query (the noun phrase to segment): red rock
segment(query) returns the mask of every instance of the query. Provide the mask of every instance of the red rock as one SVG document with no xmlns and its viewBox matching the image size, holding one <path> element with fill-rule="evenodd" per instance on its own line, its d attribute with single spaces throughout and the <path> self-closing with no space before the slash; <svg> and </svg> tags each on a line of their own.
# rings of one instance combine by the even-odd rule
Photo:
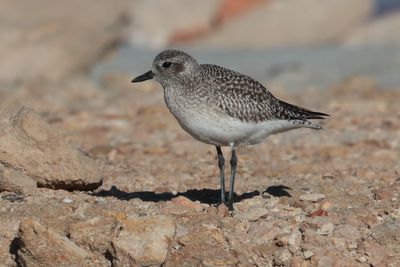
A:
<svg viewBox="0 0 400 267">
<path fill-rule="evenodd" d="M 311 212 L 309 216 L 311 217 L 320 216 L 328 216 L 328 212 L 324 210 L 320 209 L 318 209 L 316 210 L 312 212 Z"/>
<path fill-rule="evenodd" d="M 189 213 L 193 213 L 200 212 L 204 209 L 203 208 L 202 204 L 198 201 L 194 202 L 187 198 L 183 196 L 179 196 L 177 197 L 170 200 L 172 201 L 168 201 L 165 210 L 168 214 L 169 213 L 176 215 L 179 215 Z"/>
</svg>

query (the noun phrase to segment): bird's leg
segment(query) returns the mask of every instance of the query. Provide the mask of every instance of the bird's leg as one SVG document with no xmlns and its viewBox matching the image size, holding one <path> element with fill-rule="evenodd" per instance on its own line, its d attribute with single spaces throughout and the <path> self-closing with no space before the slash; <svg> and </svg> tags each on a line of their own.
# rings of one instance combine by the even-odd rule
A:
<svg viewBox="0 0 400 267">
<path fill-rule="evenodd" d="M 225 162 L 223 154 L 220 146 L 216 146 L 218 160 L 218 164 L 220 172 L 220 176 L 221 194 L 221 201 L 224 205 L 225 201 L 225 181 L 224 170 L 224 166 Z"/>
<path fill-rule="evenodd" d="M 237 160 L 236 152 L 234 144 L 231 144 L 231 158 L 230 162 L 231 166 L 230 185 L 230 189 L 229 194 L 227 205 L 230 210 L 233 210 L 233 204 L 234 186 L 235 176 L 236 172 Z"/>
</svg>

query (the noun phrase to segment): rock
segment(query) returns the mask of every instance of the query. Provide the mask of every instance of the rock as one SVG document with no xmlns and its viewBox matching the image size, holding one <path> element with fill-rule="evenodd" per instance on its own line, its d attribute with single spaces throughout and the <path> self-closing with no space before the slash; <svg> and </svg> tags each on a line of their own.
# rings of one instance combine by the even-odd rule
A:
<svg viewBox="0 0 400 267">
<path fill-rule="evenodd" d="M 9 201 L 12 202 L 20 202 L 24 201 L 25 197 L 23 193 L 16 192 L 9 192 L 11 193 L 2 194 L 0 198 L 3 200 Z"/>
<path fill-rule="evenodd" d="M 303 252 L 304 257 L 305 259 L 309 259 L 315 254 L 311 251 L 307 250 Z"/>
<path fill-rule="evenodd" d="M 175 198 L 174 198 L 170 201 L 167 202 L 166 211 L 167 213 L 171 213 L 177 215 L 185 214 L 187 213 L 200 212 L 204 209 L 203 208 L 202 204 L 198 201 L 194 202 L 187 198 L 183 196 L 179 196 Z"/>
<path fill-rule="evenodd" d="M 310 217 L 321 216 L 328 216 L 328 212 L 324 210 L 320 209 L 318 209 L 310 213 Z"/>
<path fill-rule="evenodd" d="M 28 194 L 37 188 L 37 184 L 35 180 L 28 176 L 24 174 L 20 171 L 8 168 L 7 168 L 2 164 L 0 162 L 0 192 L 5 191 L 10 191 L 12 192 Z"/>
<path fill-rule="evenodd" d="M 290 252 L 294 254 L 298 251 L 300 250 L 300 244 L 302 237 L 301 232 L 297 229 L 293 229 L 291 233 L 281 233 L 275 236 L 276 244 L 278 246 L 284 246 L 288 248 Z"/>
<path fill-rule="evenodd" d="M 299 251 L 300 251 L 300 245 L 302 241 L 302 237 L 301 233 L 298 229 L 294 229 L 290 234 L 288 240 L 288 248 L 290 252 L 294 254 L 295 253 Z"/>
<path fill-rule="evenodd" d="M 369 258 L 369 262 L 370 262 L 372 266 L 388 266 L 388 259 L 390 255 L 389 254 L 387 250 L 382 246 L 376 242 L 372 240 L 368 240 L 363 243 L 363 248 L 365 253 Z"/>
<path fill-rule="evenodd" d="M 288 249 L 284 248 L 277 250 L 274 254 L 274 261 L 275 265 L 282 265 L 286 266 L 291 258 L 292 255 L 291 254 Z"/>
<path fill-rule="evenodd" d="M 211 221 L 207 213 L 206 221 L 195 227 L 187 230 L 185 235 L 179 237 L 178 241 L 182 248 L 176 253 L 169 254 L 168 256 L 176 259 L 184 256 L 184 260 L 179 264 L 171 264 L 168 266 L 198 266 L 199 264 L 190 263 L 194 258 L 196 262 L 201 261 L 202 264 L 208 266 L 235 266 L 238 259 L 235 255 L 234 248 L 230 249 L 227 241 L 227 237 L 225 236 L 223 231 L 214 224 Z M 231 241 L 235 243 L 236 239 Z M 219 218 L 217 216 L 213 218 Z M 190 222 L 193 219 L 189 219 Z"/>
<path fill-rule="evenodd" d="M 124 221 L 123 224 L 122 229 L 118 236 L 112 239 L 112 246 L 113 266 L 130 266 L 135 265 L 137 266 L 160 265 L 165 261 L 167 254 L 170 240 L 171 240 L 175 232 L 175 225 L 173 219 L 170 217 L 159 215 L 158 216 L 136 217 L 131 217 Z"/>
<path fill-rule="evenodd" d="M 390 219 L 379 225 L 378 225 L 372 229 L 371 230 L 371 235 L 375 241 L 382 245 L 389 251 L 393 251 L 396 255 L 400 255 L 400 223 L 398 220 L 394 220 Z"/>
<path fill-rule="evenodd" d="M 12 216 L 4 216 L 1 213 L 0 218 L 0 230 L 1 228 L 0 237 L 0 266 L 8 267 L 11 266 L 16 266 L 15 257 L 15 253 L 17 249 L 17 236 L 19 225 L 19 220 L 11 217 Z M 2 203 L 1 206 L 7 206 Z"/>
<path fill-rule="evenodd" d="M 261 196 L 257 195 L 257 196 L 251 198 L 245 199 L 239 202 L 235 202 L 234 205 L 234 209 L 239 211 L 241 212 L 245 212 L 251 209 L 252 208 L 258 208 L 263 206 L 264 204 L 265 206 L 265 201 Z M 279 202 L 279 198 L 273 198 L 273 201 L 270 201 L 275 203 Z"/>
<path fill-rule="evenodd" d="M 334 230 L 333 234 L 334 237 L 343 238 L 345 241 L 349 249 L 353 249 L 357 248 L 357 244 L 358 242 L 361 238 L 361 233 L 354 226 L 346 225 L 340 225 Z"/>
<path fill-rule="evenodd" d="M 76 223 L 71 225 L 69 231 L 70 239 L 82 247 L 92 250 L 96 251 L 102 254 L 106 253 L 106 251 L 110 249 L 111 245 L 111 240 L 116 236 L 119 229 L 119 224 L 116 218 L 110 217 L 96 217 L 86 221 Z"/>
<path fill-rule="evenodd" d="M 3 171 L 8 180 L 20 176 L 13 181 L 20 186 L 10 187 L 16 190 L 20 187 L 27 189 L 34 188 L 34 183 L 24 176 L 30 177 L 36 181 L 39 187 L 45 187 L 57 189 L 76 190 L 92 190 L 97 188 L 102 182 L 101 173 L 95 162 L 77 149 L 74 148 L 62 139 L 61 135 L 31 109 L 23 107 L 17 110 L 13 109 L 5 109 L 0 111 L 0 152 L 0 162 L 6 168 Z"/>
<path fill-rule="evenodd" d="M 305 267 L 307 263 L 301 256 L 295 256 L 291 258 L 290 265 L 288 266 L 293 267 Z"/>
<path fill-rule="evenodd" d="M 241 220 L 246 220 L 252 222 L 256 221 L 261 218 L 267 215 L 268 214 L 268 210 L 266 208 L 260 207 L 250 207 L 250 209 L 244 211 L 238 214 L 236 217 Z"/>
<path fill-rule="evenodd" d="M 44 226 L 34 219 L 30 218 L 26 218 L 21 221 L 18 236 L 20 241 L 17 260 L 21 266 L 70 266 L 99 266 L 99 263 L 96 263 L 93 255 L 77 245 L 66 237 L 58 233 L 53 229 Z"/>
<path fill-rule="evenodd" d="M 352 258 L 346 256 L 336 250 L 331 248 L 332 249 L 327 249 L 323 251 L 320 254 L 316 253 L 316 255 L 311 258 L 312 263 L 314 262 L 317 264 L 310 264 L 313 266 L 329 267 L 332 266 L 350 266 L 359 267 L 364 266 L 366 265 L 362 265 L 356 261 Z"/>
<path fill-rule="evenodd" d="M 305 222 L 304 226 L 307 228 L 313 229 L 315 230 L 319 229 L 325 224 L 330 223 L 330 222 L 329 218 L 325 217 L 318 216 L 314 217 L 310 217 L 305 220 Z"/>
<path fill-rule="evenodd" d="M 373 191 L 374 197 L 377 200 L 386 200 L 386 201 L 390 200 L 395 196 L 394 192 L 386 188 L 380 188 Z"/>
<path fill-rule="evenodd" d="M 319 201 L 323 200 L 325 198 L 325 194 L 304 194 L 299 197 L 299 198 L 304 201 L 318 202 Z"/>
<path fill-rule="evenodd" d="M 217 213 L 219 217 L 224 218 L 229 216 L 229 208 L 225 205 L 218 205 L 217 209 Z"/>
<path fill-rule="evenodd" d="M 289 238 L 289 234 L 287 233 L 281 233 L 275 236 L 276 244 L 278 246 L 287 246 L 288 244 Z"/>
<path fill-rule="evenodd" d="M 331 223 L 329 222 L 324 224 L 321 226 L 322 227 L 318 229 L 316 233 L 320 235 L 325 235 L 329 236 L 333 234 L 332 233 L 334 229 L 334 225 Z"/>
<path fill-rule="evenodd" d="M 278 236 L 282 233 L 282 229 L 278 228 L 280 227 L 273 226 L 262 230 L 260 233 L 260 235 L 257 240 L 260 242 L 268 242 L 274 240 L 276 237 L 278 241 Z"/>
<path fill-rule="evenodd" d="M 303 232 L 304 238 L 304 244 L 303 246 L 305 250 L 310 250 L 314 251 L 319 249 L 322 247 L 326 246 L 328 240 L 326 236 L 319 235 L 314 231 L 310 229 L 306 229 L 304 233 Z"/>
</svg>

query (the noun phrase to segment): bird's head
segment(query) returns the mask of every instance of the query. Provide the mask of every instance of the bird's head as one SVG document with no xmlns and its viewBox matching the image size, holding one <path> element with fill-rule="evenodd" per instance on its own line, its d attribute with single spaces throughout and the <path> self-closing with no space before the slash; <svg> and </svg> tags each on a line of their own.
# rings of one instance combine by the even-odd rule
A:
<svg viewBox="0 0 400 267">
<path fill-rule="evenodd" d="M 177 81 L 175 80 L 189 79 L 193 78 L 199 70 L 199 65 L 196 60 L 186 53 L 182 51 L 176 50 L 165 50 L 157 55 L 153 61 L 152 69 L 149 71 L 133 79 L 132 82 L 140 82 L 151 79 L 154 79 L 160 83 L 165 86 L 170 82 Z"/>
</svg>

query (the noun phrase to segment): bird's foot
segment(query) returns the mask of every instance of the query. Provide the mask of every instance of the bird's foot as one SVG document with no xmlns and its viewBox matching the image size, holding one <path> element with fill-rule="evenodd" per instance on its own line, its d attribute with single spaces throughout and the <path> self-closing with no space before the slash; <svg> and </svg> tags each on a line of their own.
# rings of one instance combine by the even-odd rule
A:
<svg viewBox="0 0 400 267">
<path fill-rule="evenodd" d="M 224 203 L 226 207 L 227 207 L 230 212 L 234 211 L 233 203 L 232 199 L 230 202 L 229 200 Z"/>
</svg>

